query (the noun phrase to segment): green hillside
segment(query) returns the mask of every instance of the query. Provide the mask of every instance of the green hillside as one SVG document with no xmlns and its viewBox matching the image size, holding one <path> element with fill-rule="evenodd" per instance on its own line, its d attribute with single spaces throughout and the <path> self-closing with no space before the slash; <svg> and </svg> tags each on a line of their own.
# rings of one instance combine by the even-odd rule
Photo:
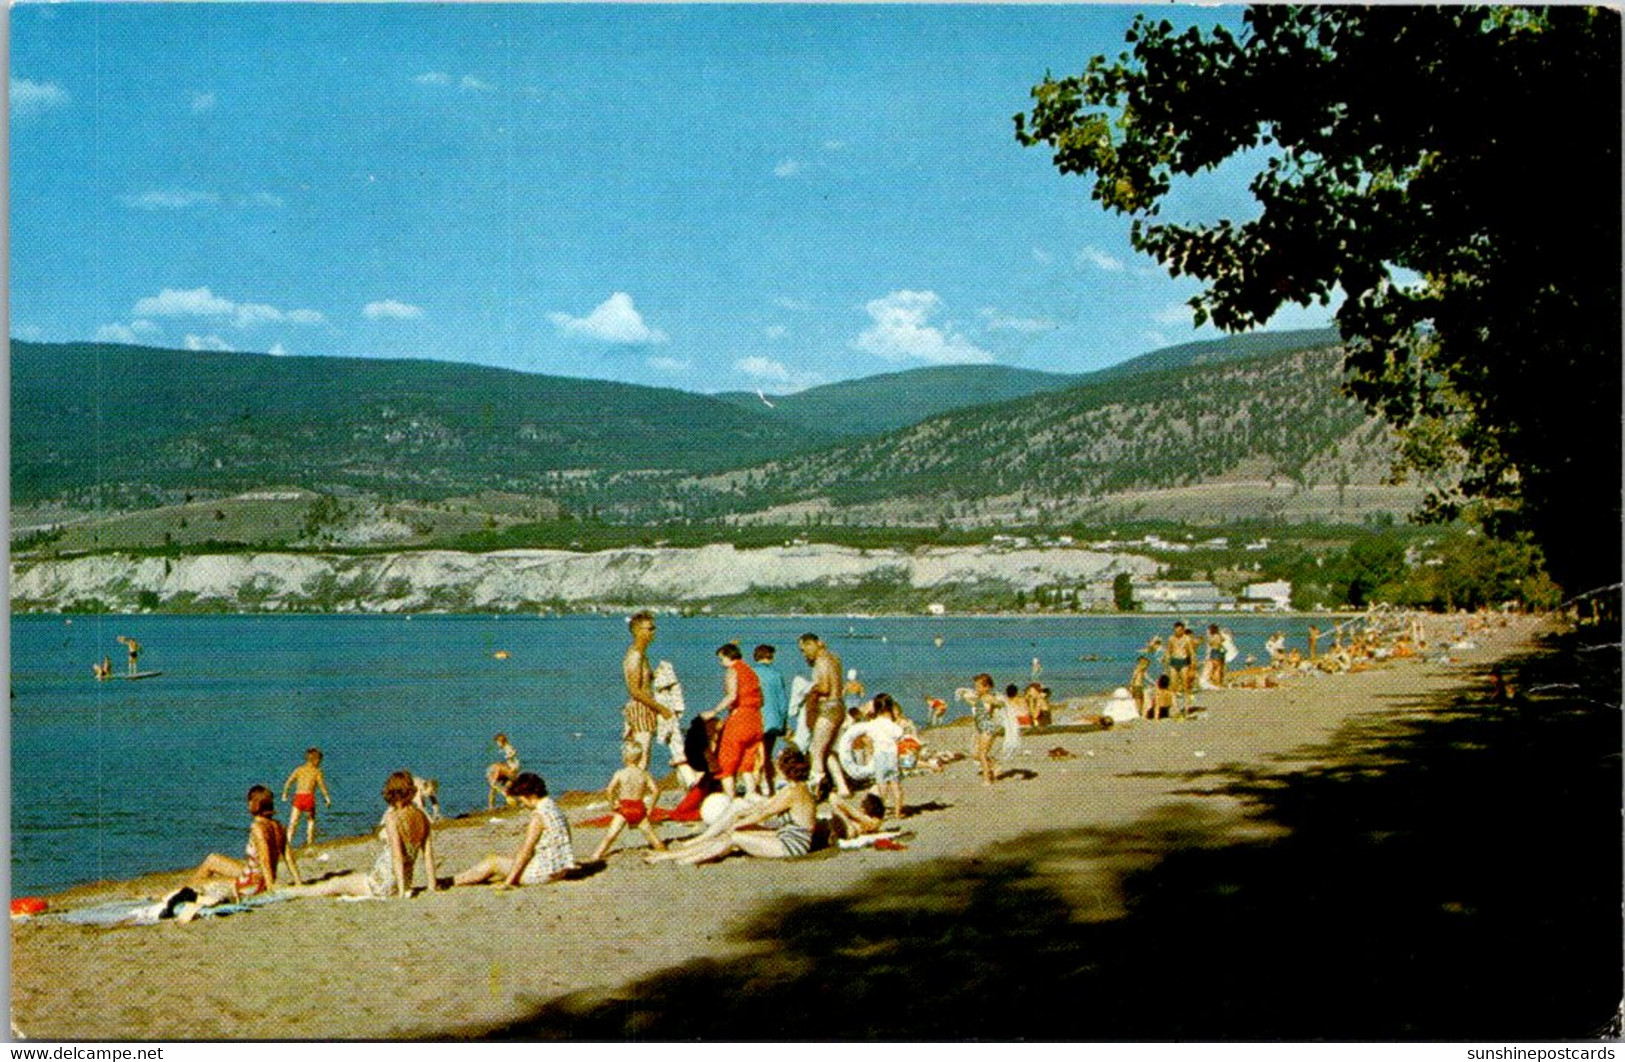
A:
<svg viewBox="0 0 1625 1062">
<path fill-rule="evenodd" d="M 242 543 L 426 544 L 473 533 L 502 536 L 550 511 L 633 524 L 728 520 L 805 524 L 955 526 L 1041 519 L 1361 519 L 1370 513 L 1406 513 L 1417 499 L 1384 483 L 1393 448 L 1387 432 L 1341 391 L 1341 359 L 1327 332 L 1297 332 L 1172 347 L 1084 377 L 1068 377 L 993 366 L 937 367 L 856 380 L 764 402 L 431 361 L 278 357 L 81 344 L 12 344 L 13 531 L 55 535 L 59 549 Z M 901 421 L 907 425 L 855 439 L 833 433 Z M 301 490 L 347 498 L 329 513 Z M 513 506 L 489 506 L 490 492 L 512 492 Z"/>
<path fill-rule="evenodd" d="M 178 351 L 105 344 L 41 344 L 12 341 L 12 493 L 20 503 L 104 484 L 118 485 L 133 503 L 140 488 L 230 490 L 286 482 L 320 490 L 340 486 L 424 497 L 475 489 L 538 491 L 569 475 L 646 470 L 704 470 L 752 462 L 801 450 L 825 437 L 763 418 L 751 420 L 717 399 L 685 392 L 592 380 L 542 376 L 456 363 Z"/>
<path fill-rule="evenodd" d="M 833 383 L 782 396 L 768 396 L 771 408 L 754 392 L 726 392 L 715 396 L 773 420 L 791 421 L 845 436 L 860 437 L 891 432 L 948 412 L 1144 374 L 1221 363 L 1336 343 L 1339 337 L 1333 328 L 1256 333 L 1195 342 L 1156 350 L 1102 370 L 1081 374 L 1060 374 L 999 365 L 930 366 Z"/>
<path fill-rule="evenodd" d="M 1188 343 L 1156 350 L 1080 377 L 1078 382 L 1104 382 L 1148 373 L 1210 365 L 1311 348 L 1337 345 L 1341 338 L 1335 328 L 1250 333 Z"/>
<path fill-rule="evenodd" d="M 1072 389 L 953 412 L 896 432 L 721 475 L 693 477 L 681 486 L 687 512 L 697 515 L 746 514 L 822 499 L 833 510 L 869 507 L 871 517 L 891 508 L 950 519 L 998 498 L 1019 497 L 1035 504 L 1074 505 L 1125 492 L 1179 488 L 1230 480 L 1379 485 L 1392 452 L 1387 433 L 1341 390 L 1341 355 L 1334 346 L 1099 379 L 1098 375 Z"/>
<path fill-rule="evenodd" d="M 838 382 L 783 396 L 770 396 L 770 409 L 755 392 L 729 392 L 715 396 L 773 418 L 817 427 L 847 436 L 875 435 L 912 425 L 932 416 L 962 408 L 1013 399 L 1074 386 L 1079 377 L 997 365 L 981 364 L 926 367 Z"/>
</svg>

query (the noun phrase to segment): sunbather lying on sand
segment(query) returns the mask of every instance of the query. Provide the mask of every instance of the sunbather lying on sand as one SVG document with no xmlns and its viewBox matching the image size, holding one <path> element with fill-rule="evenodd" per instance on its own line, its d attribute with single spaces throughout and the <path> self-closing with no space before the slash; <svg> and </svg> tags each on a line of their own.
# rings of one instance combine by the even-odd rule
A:
<svg viewBox="0 0 1625 1062">
<path fill-rule="evenodd" d="M 736 850 L 762 858 L 796 858 L 828 844 L 828 831 L 816 817 L 816 800 L 806 783 L 811 770 L 807 757 L 794 747 L 786 747 L 779 755 L 777 765 L 780 775 L 789 783 L 772 797 L 753 804 L 735 805 L 736 814 L 723 817 L 697 837 L 672 844 L 667 851 L 648 855 L 648 862 L 674 861 L 692 865 L 719 859 Z"/>
</svg>

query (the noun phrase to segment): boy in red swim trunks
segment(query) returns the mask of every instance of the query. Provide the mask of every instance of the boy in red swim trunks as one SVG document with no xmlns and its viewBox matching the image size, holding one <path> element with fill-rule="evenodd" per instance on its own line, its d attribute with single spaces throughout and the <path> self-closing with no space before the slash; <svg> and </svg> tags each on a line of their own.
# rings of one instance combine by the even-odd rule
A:
<svg viewBox="0 0 1625 1062">
<path fill-rule="evenodd" d="M 630 740 L 622 745 L 623 768 L 614 774 L 604 793 L 615 811 L 603 840 L 589 861 L 595 863 L 602 861 L 622 831 L 629 825 L 640 828 L 651 848 L 664 851 L 666 846 L 656 833 L 649 817 L 659 790 L 651 775 L 640 765 L 645 748 L 639 742 Z"/>
<path fill-rule="evenodd" d="M 292 845 L 300 815 L 304 813 L 308 817 L 307 846 L 313 845 L 316 826 L 316 813 L 315 792 L 319 787 L 327 807 L 331 808 L 332 802 L 321 768 L 322 754 L 319 748 L 312 747 L 306 750 L 306 762 L 291 773 L 284 785 L 283 800 L 287 801 L 289 788 L 295 788 L 287 832 L 288 842 Z"/>
</svg>

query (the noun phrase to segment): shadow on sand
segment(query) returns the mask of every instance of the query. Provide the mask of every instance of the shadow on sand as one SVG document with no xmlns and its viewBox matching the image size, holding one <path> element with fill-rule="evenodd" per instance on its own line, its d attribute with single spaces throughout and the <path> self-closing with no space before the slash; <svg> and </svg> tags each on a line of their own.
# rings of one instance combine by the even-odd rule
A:
<svg viewBox="0 0 1625 1062">
<path fill-rule="evenodd" d="M 1502 665 L 1533 696 L 1522 708 L 1494 708 L 1475 692 L 1431 702 L 1395 697 L 1396 713 L 1356 718 L 1325 745 L 1255 770 L 1219 769 L 1173 775 L 1185 794 L 1220 793 L 1241 798 L 1270 836 L 1238 833 L 1192 798 L 1123 829 L 1066 829 L 1031 834 L 979 854 L 875 875 L 847 894 L 790 903 L 735 926 L 739 958 L 699 960 L 617 988 L 555 998 L 515 1025 L 463 1033 L 495 1038 L 858 1040 L 999 1039 L 1133 1040 L 1244 1039 L 1547 1040 L 1615 1036 L 1622 993 L 1620 682 L 1618 651 L 1592 651 L 1573 639 Z"/>
</svg>

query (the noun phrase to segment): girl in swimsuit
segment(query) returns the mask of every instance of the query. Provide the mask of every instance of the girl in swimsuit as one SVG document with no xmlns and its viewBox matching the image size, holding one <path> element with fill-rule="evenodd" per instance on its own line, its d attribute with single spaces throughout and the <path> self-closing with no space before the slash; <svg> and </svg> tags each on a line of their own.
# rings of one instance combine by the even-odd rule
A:
<svg viewBox="0 0 1625 1062">
<path fill-rule="evenodd" d="M 990 674 L 982 673 L 975 676 L 973 680 L 974 688 L 965 699 L 972 709 L 975 733 L 974 756 L 980 766 L 984 784 L 992 785 L 994 780 L 991 756 L 992 738 L 1003 730 L 1002 705 L 994 691 L 994 683 Z"/>
<path fill-rule="evenodd" d="M 410 771 L 396 771 L 387 778 L 382 795 L 388 807 L 380 823 L 381 850 L 373 867 L 368 872 L 354 871 L 316 883 L 291 888 L 285 891 L 297 896 L 350 896 L 382 899 L 410 897 L 417 859 L 422 856 L 430 891 L 438 890 L 429 819 L 413 802 L 417 789 Z"/>
<path fill-rule="evenodd" d="M 222 878 L 232 881 L 233 896 L 239 899 L 265 892 L 275 885 L 277 866 L 285 859 L 295 884 L 300 881 L 299 872 L 284 829 L 274 817 L 274 797 L 270 788 L 256 784 L 248 790 L 247 801 L 251 822 L 244 859 L 240 861 L 217 853 L 210 854 L 194 871 L 189 883 L 196 887 L 204 887 L 211 878 Z"/>
<path fill-rule="evenodd" d="M 820 823 L 816 814 L 816 801 L 807 785 L 811 769 L 807 756 L 790 745 L 779 754 L 776 765 L 781 775 L 788 783 L 773 796 L 734 816 L 725 816 L 696 838 L 673 844 L 668 851 L 649 855 L 648 862 L 672 861 L 696 864 L 717 860 L 736 850 L 761 858 L 794 858 L 806 855 L 828 843 L 827 827 Z"/>
</svg>

